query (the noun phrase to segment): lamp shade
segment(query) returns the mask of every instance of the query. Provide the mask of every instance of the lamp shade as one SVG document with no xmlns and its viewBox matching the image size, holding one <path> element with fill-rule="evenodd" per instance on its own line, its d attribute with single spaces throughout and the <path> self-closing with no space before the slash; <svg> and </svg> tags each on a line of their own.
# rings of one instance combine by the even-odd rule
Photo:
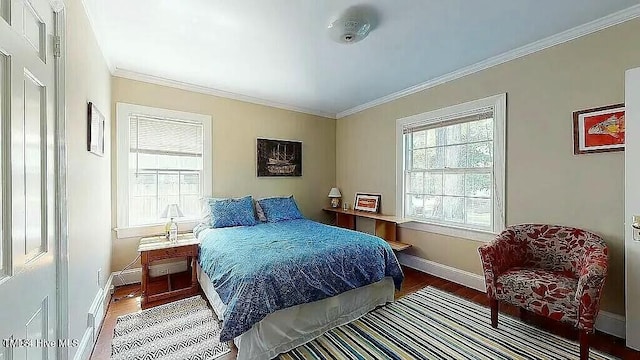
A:
<svg viewBox="0 0 640 360">
<path fill-rule="evenodd" d="M 169 204 L 164 210 L 161 215 L 161 218 L 176 218 L 183 217 L 184 215 L 180 208 L 178 204 Z"/>
<path fill-rule="evenodd" d="M 333 198 L 340 198 L 342 196 L 338 188 L 335 187 L 331 189 L 328 195 L 328 197 Z"/>
</svg>

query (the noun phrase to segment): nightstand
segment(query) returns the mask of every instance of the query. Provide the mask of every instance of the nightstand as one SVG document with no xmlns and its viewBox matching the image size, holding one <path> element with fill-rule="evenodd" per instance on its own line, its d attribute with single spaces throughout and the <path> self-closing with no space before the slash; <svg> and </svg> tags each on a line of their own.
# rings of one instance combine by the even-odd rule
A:
<svg viewBox="0 0 640 360">
<path fill-rule="evenodd" d="M 160 304 L 185 298 L 199 293 L 199 285 L 197 281 L 196 266 L 199 249 L 199 240 L 191 233 L 179 234 L 177 242 L 171 242 L 164 236 L 147 237 L 140 240 L 138 251 L 141 255 L 142 272 L 141 287 L 142 292 L 141 303 L 141 307 L 144 309 Z M 189 264 L 191 269 L 191 280 L 189 286 L 174 289 L 174 285 L 171 280 L 171 276 L 167 274 L 167 284 L 166 291 L 156 292 L 152 292 L 150 288 L 151 279 L 149 271 L 149 267 L 152 262 L 162 260 L 177 258 L 187 258 Z"/>
</svg>

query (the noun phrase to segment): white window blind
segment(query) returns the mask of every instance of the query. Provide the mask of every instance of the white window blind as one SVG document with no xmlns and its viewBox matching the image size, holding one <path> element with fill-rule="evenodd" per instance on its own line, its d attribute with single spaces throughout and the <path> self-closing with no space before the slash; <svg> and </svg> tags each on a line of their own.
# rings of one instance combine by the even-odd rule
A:
<svg viewBox="0 0 640 360">
<path fill-rule="evenodd" d="M 161 119 L 139 116 L 130 116 L 130 141 L 131 151 L 141 153 L 186 156 L 202 156 L 203 148 L 203 128 L 202 124 L 177 120 Z"/>
<path fill-rule="evenodd" d="M 160 214 L 168 204 L 178 203 L 186 219 L 197 219 L 200 214 L 199 200 L 202 196 L 203 166 L 203 123 L 171 119 L 166 119 L 132 114 L 129 118 L 129 225 L 133 226 L 160 223 L 167 221 L 160 218 Z"/>
<path fill-rule="evenodd" d="M 494 217 L 501 214 L 495 214 L 496 202 L 500 202 L 495 180 L 494 165 L 494 131 L 495 127 L 493 107 L 482 107 L 467 111 L 448 114 L 434 118 L 428 118 L 407 123 L 402 126 L 405 150 L 404 159 L 404 217 L 417 221 L 451 226 L 468 229 L 490 231 L 494 230 Z"/>
<path fill-rule="evenodd" d="M 463 123 L 493 118 L 493 107 L 487 107 L 461 113 L 450 114 L 434 118 L 432 118 L 420 121 L 412 122 L 403 126 L 403 133 L 406 134 L 431 129 Z"/>
</svg>

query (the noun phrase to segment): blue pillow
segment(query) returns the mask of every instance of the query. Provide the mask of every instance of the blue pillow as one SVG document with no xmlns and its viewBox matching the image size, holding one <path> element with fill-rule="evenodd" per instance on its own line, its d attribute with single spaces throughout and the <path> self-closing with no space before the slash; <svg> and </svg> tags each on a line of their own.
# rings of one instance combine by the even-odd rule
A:
<svg viewBox="0 0 640 360">
<path fill-rule="evenodd" d="M 234 199 L 235 198 L 219 199 L 210 199 L 209 203 L 211 211 L 211 225 L 213 228 L 217 228 L 237 226 L 253 226 L 257 224 L 257 221 L 255 217 L 253 205 L 253 200 L 251 196 L 246 196 L 246 197 Z"/>
<path fill-rule="evenodd" d="M 288 197 L 277 197 L 262 199 L 258 201 L 258 203 L 264 212 L 267 221 L 272 223 L 287 220 L 300 219 L 304 218 L 300 212 L 292 195 Z"/>
</svg>

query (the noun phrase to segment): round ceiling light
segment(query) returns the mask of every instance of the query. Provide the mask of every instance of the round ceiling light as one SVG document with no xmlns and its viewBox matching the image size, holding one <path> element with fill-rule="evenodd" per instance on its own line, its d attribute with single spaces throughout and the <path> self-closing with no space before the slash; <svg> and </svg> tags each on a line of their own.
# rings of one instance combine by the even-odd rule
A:
<svg viewBox="0 0 640 360">
<path fill-rule="evenodd" d="M 372 8 L 361 6 L 349 7 L 337 20 L 331 22 L 328 27 L 331 38 L 335 41 L 347 44 L 354 43 L 363 40 L 373 28 L 375 19 L 375 13 Z"/>
</svg>

